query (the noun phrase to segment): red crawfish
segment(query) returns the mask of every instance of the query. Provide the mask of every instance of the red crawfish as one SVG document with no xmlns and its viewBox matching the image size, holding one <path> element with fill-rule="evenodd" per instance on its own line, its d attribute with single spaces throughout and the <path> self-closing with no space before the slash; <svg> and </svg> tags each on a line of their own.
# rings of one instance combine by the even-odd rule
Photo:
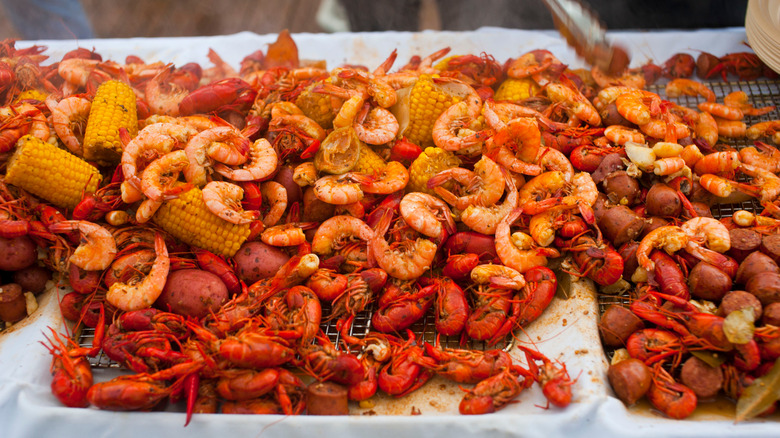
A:
<svg viewBox="0 0 780 438">
<path fill-rule="evenodd" d="M 474 384 L 498 373 L 512 365 L 512 360 L 508 353 L 497 349 L 483 351 L 464 349 L 442 348 L 425 342 L 424 347 L 427 356 L 420 358 L 420 364 L 433 371 L 438 375 L 459 383 L 467 383 Z"/>
<path fill-rule="evenodd" d="M 555 406 L 563 408 L 570 404 L 572 397 L 572 393 L 571 386 L 575 384 L 577 379 L 572 380 L 569 375 L 565 365 L 558 361 L 552 361 L 537 350 L 533 349 L 518 345 L 525 353 L 529 368 L 534 380 L 538 382 L 546 399 Z"/>
<path fill-rule="evenodd" d="M 631 357 L 642 361 L 648 366 L 674 356 L 673 365 L 679 364 L 685 351 L 679 336 L 667 330 L 655 328 L 644 328 L 636 331 L 630 335 L 626 342 L 626 349 Z"/>
<path fill-rule="evenodd" d="M 184 98 L 179 104 L 179 111 L 181 115 L 201 114 L 205 114 L 213 112 L 218 112 L 223 108 L 233 104 L 238 99 L 243 96 L 251 95 L 250 104 L 254 101 L 254 96 L 256 93 L 248 83 L 239 78 L 227 78 L 225 79 L 216 81 L 201 87 L 193 91 Z"/>
<path fill-rule="evenodd" d="M 695 394 L 691 389 L 684 385 L 675 381 L 673 377 L 661 366 L 661 363 L 657 363 L 653 368 L 653 375 L 650 387 L 646 395 L 647 399 L 654 407 L 673 419 L 684 419 L 691 415 L 694 411 L 697 405 L 697 398 Z"/>
<path fill-rule="evenodd" d="M 583 234 L 572 239 L 567 246 L 561 249 L 571 251 L 573 259 L 578 266 L 579 273 L 572 273 L 580 277 L 586 276 L 598 284 L 604 286 L 613 284 L 621 278 L 624 268 L 624 263 L 622 258 L 618 252 L 614 249 L 610 243 L 604 241 L 599 238 L 595 238 L 587 234 Z"/>
<path fill-rule="evenodd" d="M 399 332 L 406 329 L 422 318 L 432 306 L 437 291 L 435 286 L 429 286 L 421 288 L 414 286 L 414 282 L 404 282 L 400 285 L 392 283 L 385 286 L 385 291 L 377 301 L 378 307 L 372 318 L 372 327 L 380 332 L 385 333 Z"/>
<path fill-rule="evenodd" d="M 215 393 L 225 400 L 232 401 L 244 401 L 258 398 L 271 393 L 285 415 L 294 415 L 302 413 L 303 394 L 305 390 L 305 386 L 302 381 L 288 370 L 281 368 L 267 368 L 262 370 L 244 369 L 230 369 L 222 371 L 220 377 L 216 380 Z"/>
<path fill-rule="evenodd" d="M 355 355 L 337 350 L 324 333 L 320 333 L 316 338 L 316 342 L 299 347 L 298 351 L 301 357 L 300 364 L 310 375 L 321 381 L 329 380 L 346 385 L 354 385 L 361 381 L 365 373 L 363 365 Z"/>
<path fill-rule="evenodd" d="M 397 341 L 393 343 L 390 361 L 382 367 L 378 376 L 378 386 L 384 392 L 395 397 L 402 397 L 418 389 L 433 377 L 434 373 L 426 369 L 419 364 L 424 353 L 421 347 L 417 345 L 414 333 L 407 330 L 408 339 L 404 342 Z"/>
<path fill-rule="evenodd" d="M 51 337 L 45 336 L 49 344 L 41 342 L 52 355 L 52 363 L 50 369 L 52 376 L 51 389 L 53 394 L 60 402 L 69 407 L 88 407 L 87 394 L 93 383 L 93 376 L 89 362 L 74 342 L 68 338 L 63 339 L 57 332 L 51 329 Z"/>
<path fill-rule="evenodd" d="M 534 380 L 528 371 L 518 366 L 507 366 L 499 373 L 485 379 L 476 384 L 474 388 L 466 390 L 466 394 L 459 404 L 459 412 L 464 415 L 470 415 L 492 413 L 510 403 L 525 389 L 531 386 Z"/>
<path fill-rule="evenodd" d="M 486 340 L 491 339 L 506 322 L 511 309 L 512 304 L 511 300 L 513 291 L 509 290 L 494 288 L 488 285 L 478 285 L 474 292 L 475 300 L 472 311 L 467 320 L 465 328 L 465 332 L 471 339 L 480 340 Z"/>
<path fill-rule="evenodd" d="M 194 248 L 193 253 L 197 261 L 199 268 L 216 275 L 222 280 L 231 295 L 235 295 L 241 293 L 241 282 L 238 278 L 234 270 L 224 258 L 205 250 Z"/>
<path fill-rule="evenodd" d="M 463 289 L 450 278 L 445 276 L 440 278 L 434 278 L 431 285 L 426 287 L 433 287 L 436 292 L 435 303 L 435 326 L 438 333 L 447 336 L 453 336 L 461 333 L 464 328 L 469 315 L 469 308 L 467 298 Z"/>
</svg>

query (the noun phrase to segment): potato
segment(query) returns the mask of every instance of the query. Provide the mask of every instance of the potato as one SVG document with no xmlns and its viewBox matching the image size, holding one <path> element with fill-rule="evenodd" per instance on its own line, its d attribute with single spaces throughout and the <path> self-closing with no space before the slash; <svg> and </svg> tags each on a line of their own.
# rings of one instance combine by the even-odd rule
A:
<svg viewBox="0 0 780 438">
<path fill-rule="evenodd" d="M 13 282 L 18 284 L 22 287 L 24 291 L 29 291 L 36 295 L 42 293 L 45 289 L 46 282 L 52 279 L 52 273 L 49 269 L 35 265 L 13 272 Z"/>
<path fill-rule="evenodd" d="M 0 237 L 0 270 L 11 271 L 17 271 L 31 266 L 37 261 L 37 249 L 35 243 L 27 236 L 12 238 L 4 238 Z"/>
<path fill-rule="evenodd" d="M 211 312 L 215 312 L 227 301 L 229 297 L 227 288 L 217 275 L 198 269 L 186 269 L 171 272 L 168 277 L 162 293 L 155 303 L 155 307 L 178 314 L 198 318 L 204 317 Z"/>
<path fill-rule="evenodd" d="M 258 241 L 254 241 L 245 243 L 234 256 L 233 259 L 236 265 L 236 275 L 249 286 L 259 280 L 273 276 L 283 264 L 289 260 L 289 255 L 277 248 Z"/>
</svg>

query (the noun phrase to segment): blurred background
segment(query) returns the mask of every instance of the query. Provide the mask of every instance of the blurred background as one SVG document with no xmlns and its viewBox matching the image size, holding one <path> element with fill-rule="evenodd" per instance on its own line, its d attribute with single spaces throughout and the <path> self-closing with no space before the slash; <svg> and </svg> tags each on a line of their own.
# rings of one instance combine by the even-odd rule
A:
<svg viewBox="0 0 780 438">
<path fill-rule="evenodd" d="M 406 30 L 472 30 L 486 26 L 528 29 L 553 29 L 553 23 L 542 0 L 219 0 L 0 0 L 0 37 L 30 40 L 41 39 L 164 37 L 221 35 L 249 31 L 261 34 L 276 33 L 287 28 L 293 33 L 308 32 Z M 591 0 L 587 2 L 611 29 L 698 28 L 744 26 L 747 0 L 668 0 L 642 1 Z"/>
</svg>

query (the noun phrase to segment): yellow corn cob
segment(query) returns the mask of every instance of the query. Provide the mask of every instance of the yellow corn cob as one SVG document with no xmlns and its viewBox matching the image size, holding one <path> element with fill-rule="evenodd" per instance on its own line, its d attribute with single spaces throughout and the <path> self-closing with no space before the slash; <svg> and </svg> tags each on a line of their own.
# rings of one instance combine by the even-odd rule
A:
<svg viewBox="0 0 780 438">
<path fill-rule="evenodd" d="M 433 82 L 437 75 L 421 75 L 415 84 L 408 90 L 398 92 L 399 102 L 390 109 L 398 120 L 400 125 L 399 134 L 405 136 L 410 141 L 423 147 L 434 145 L 431 135 L 434 123 L 441 114 L 452 105 L 463 100 L 463 96 Z"/>
<path fill-rule="evenodd" d="M 494 95 L 494 100 L 499 101 L 508 101 L 517 102 L 535 95 L 541 89 L 531 78 L 524 78 L 520 79 L 508 78 L 502 82 Z"/>
<path fill-rule="evenodd" d="M 380 156 L 369 146 L 362 142 L 360 142 L 359 156 L 357 162 L 352 169 L 351 171 L 366 174 L 372 174 L 381 172 L 387 165 L 386 161 Z"/>
<path fill-rule="evenodd" d="M 40 102 L 44 102 L 47 98 L 48 94 L 42 91 L 35 89 L 29 89 L 19 93 L 15 99 L 14 98 L 14 103 L 18 103 L 24 100 L 36 100 Z"/>
<path fill-rule="evenodd" d="M 250 224 L 239 225 L 228 222 L 215 215 L 204 204 L 201 189 L 193 188 L 175 199 L 164 202 L 153 216 L 152 220 L 173 236 L 190 245 L 207 250 L 216 254 L 232 257 L 246 240 L 250 233 Z"/>
<path fill-rule="evenodd" d="M 25 135 L 18 140 L 14 154 L 8 162 L 5 181 L 23 189 L 60 207 L 72 209 L 81 201 L 84 192 L 94 192 L 98 187 L 102 177 L 99 170 L 82 159 L 64 150 L 30 135 Z"/>
<path fill-rule="evenodd" d="M 102 165 L 116 164 L 120 161 L 122 150 L 118 132 L 120 128 L 126 128 L 131 138 L 136 135 L 138 128 L 136 104 L 136 97 L 131 87 L 125 83 L 115 80 L 110 80 L 100 85 L 93 100 L 86 128 L 84 142 L 84 159 L 92 161 L 96 161 Z"/>
<path fill-rule="evenodd" d="M 331 104 L 331 96 L 323 93 L 315 93 L 310 90 L 317 84 L 312 84 L 305 89 L 296 99 L 295 104 L 304 112 L 302 113 L 316 122 L 325 129 L 330 129 L 333 127 L 332 123 L 336 114 Z"/>
<path fill-rule="evenodd" d="M 407 188 L 408 192 L 417 191 L 435 195 L 434 191 L 427 188 L 427 182 L 431 177 L 444 170 L 460 166 L 460 160 L 453 153 L 437 147 L 428 147 L 413 161 L 409 168 L 410 178 Z"/>
</svg>

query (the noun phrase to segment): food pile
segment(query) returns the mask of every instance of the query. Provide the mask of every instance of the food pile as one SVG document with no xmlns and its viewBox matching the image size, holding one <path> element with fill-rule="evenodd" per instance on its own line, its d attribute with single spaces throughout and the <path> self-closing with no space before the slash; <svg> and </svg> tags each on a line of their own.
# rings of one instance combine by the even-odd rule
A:
<svg viewBox="0 0 780 438">
<path fill-rule="evenodd" d="M 563 409 L 571 402 L 573 380 L 563 363 L 547 358 L 532 345 L 519 344 L 510 354 L 495 347 L 538 318 L 551 303 L 558 287 L 555 271 L 594 280 L 605 294 L 632 292 L 631 306 L 609 308 L 600 323 L 605 346 L 625 347 L 631 358 L 612 365 L 609 377 L 618 396 L 629 405 L 644 395 L 665 415 L 681 419 L 695 409 L 700 372 L 686 384 L 686 368 L 707 366 L 721 372 L 728 395 L 741 401 L 777 358 L 766 352 L 777 339 L 771 308 L 780 275 L 770 253 L 780 186 L 780 152 L 764 141 L 779 142 L 780 120 L 756 121 L 776 113 L 774 105 L 755 106 L 739 91 L 722 98 L 690 76 L 735 75 L 743 79 L 775 75 L 749 52 L 718 58 L 676 56 L 661 66 L 649 64 L 614 78 L 594 70 L 571 70 L 547 50 L 535 50 L 501 64 L 488 54 L 450 56 L 447 48 L 397 67 L 395 51 L 379 66 L 346 65 L 328 69 L 323 63 L 300 61 L 293 41 L 285 31 L 267 50 L 249 54 L 236 71 L 210 50 L 211 67 L 149 63 L 130 55 L 123 64 L 81 48 L 46 66 L 45 47 L 16 49 L 12 40 L 0 45 L 1 97 L 0 168 L 0 244 L 34 249 L 2 266 L 4 289 L 39 290 L 24 284 L 25 270 L 36 269 L 36 285 L 52 278 L 74 290 L 59 299 L 65 320 L 95 329 L 95 343 L 85 348 L 52 328 L 43 342 L 52 354 L 52 392 L 65 406 L 120 410 L 148 410 L 167 400 L 186 400 L 188 417 L 193 413 L 347 414 L 347 400 L 367 402 L 379 391 L 398 398 L 418 389 L 436 374 L 464 385 L 461 414 L 494 413 L 536 382 L 552 405 Z M 766 211 L 714 220 L 709 206 L 739 196 L 757 198 Z M 95 384 L 88 359 L 101 352 L 133 373 Z M 460 338 L 460 349 L 419 341 L 410 326 L 431 314 L 439 336 Z M 728 305 L 733 284 L 740 284 L 765 307 L 763 320 L 749 296 Z M 351 330 L 356 316 L 371 313 L 371 331 L 358 337 Z M 748 136 L 756 146 L 739 150 L 720 141 Z M 339 330 L 338 346 L 323 333 L 320 324 L 333 322 Z M 763 256 L 762 269 L 740 267 L 740 261 Z M 696 109 L 666 99 L 684 96 L 698 100 Z M 663 96 L 646 89 L 661 78 L 667 82 Z M 649 334 L 675 337 L 662 347 Z M 488 350 L 469 349 L 470 341 L 485 342 Z"/>
</svg>

